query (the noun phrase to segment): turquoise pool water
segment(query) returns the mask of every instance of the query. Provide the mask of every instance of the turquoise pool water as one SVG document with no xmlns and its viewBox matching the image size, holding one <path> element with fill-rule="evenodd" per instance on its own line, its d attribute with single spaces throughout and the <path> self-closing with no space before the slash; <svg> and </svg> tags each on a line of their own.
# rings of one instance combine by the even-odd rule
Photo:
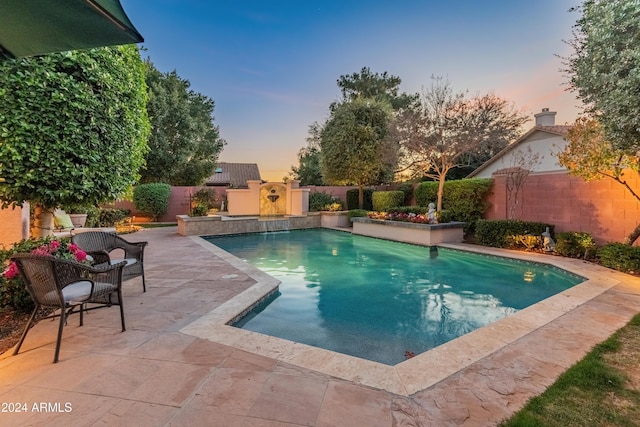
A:
<svg viewBox="0 0 640 427">
<path fill-rule="evenodd" d="M 210 242 L 282 281 L 278 292 L 234 325 L 249 330 L 392 365 L 488 324 L 573 286 L 585 279 L 550 266 L 441 248 L 430 248 L 365 237 L 327 229 L 314 229 L 285 232 L 205 238 Z"/>
</svg>

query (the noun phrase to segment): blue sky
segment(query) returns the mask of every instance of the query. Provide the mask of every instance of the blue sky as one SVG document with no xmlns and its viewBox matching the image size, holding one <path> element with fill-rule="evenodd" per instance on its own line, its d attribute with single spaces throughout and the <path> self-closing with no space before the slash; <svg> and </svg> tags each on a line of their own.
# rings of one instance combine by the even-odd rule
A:
<svg viewBox="0 0 640 427">
<path fill-rule="evenodd" d="M 429 86 L 433 75 L 446 77 L 457 91 L 469 90 L 471 94 L 492 92 L 515 103 L 516 107 L 531 115 L 546 107 L 558 112 L 556 124 L 572 123 L 579 111 L 579 102 L 563 85 L 568 80 L 560 70 L 562 63 L 556 55 L 567 56 L 572 50 L 562 41 L 571 39 L 571 28 L 580 15 L 568 12 L 579 0 L 395 0 L 255 1 L 233 0 L 120 0 L 127 14 L 145 39 L 143 56 L 148 57 L 163 72 L 174 71 L 191 82 L 191 88 L 215 100 L 215 121 L 227 143 L 219 161 L 258 163 L 263 179 L 279 182 L 297 162 L 297 151 L 304 146 L 309 124 L 327 119 L 329 104 L 341 96 L 335 81 L 342 75 L 357 72 L 366 65 L 379 74 L 385 71 L 402 78 L 401 91 L 416 93 Z"/>
</svg>

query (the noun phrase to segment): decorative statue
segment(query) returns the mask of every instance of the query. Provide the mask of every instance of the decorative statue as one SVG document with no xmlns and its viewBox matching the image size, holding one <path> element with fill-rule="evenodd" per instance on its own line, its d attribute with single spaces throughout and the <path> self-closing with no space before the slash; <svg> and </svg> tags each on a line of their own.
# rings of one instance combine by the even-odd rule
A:
<svg viewBox="0 0 640 427">
<path fill-rule="evenodd" d="M 435 205 L 434 203 L 430 203 L 429 202 L 428 207 L 427 217 L 430 222 L 435 223 L 436 221 L 436 214 Z"/>
<path fill-rule="evenodd" d="M 543 247 L 544 251 L 549 252 L 553 252 L 555 249 L 555 242 L 551 237 L 550 230 L 549 232 L 549 227 L 546 227 L 546 231 L 542 233 L 543 243 Z"/>
</svg>

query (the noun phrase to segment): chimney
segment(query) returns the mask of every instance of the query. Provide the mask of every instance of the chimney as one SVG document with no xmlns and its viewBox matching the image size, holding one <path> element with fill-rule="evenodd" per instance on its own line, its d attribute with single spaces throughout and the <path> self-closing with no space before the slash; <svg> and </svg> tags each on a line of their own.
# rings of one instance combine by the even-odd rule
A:
<svg viewBox="0 0 640 427">
<path fill-rule="evenodd" d="M 555 126 L 555 118 L 556 112 L 549 111 L 549 108 L 543 108 L 541 112 L 534 115 L 535 119 L 535 126 Z"/>
</svg>

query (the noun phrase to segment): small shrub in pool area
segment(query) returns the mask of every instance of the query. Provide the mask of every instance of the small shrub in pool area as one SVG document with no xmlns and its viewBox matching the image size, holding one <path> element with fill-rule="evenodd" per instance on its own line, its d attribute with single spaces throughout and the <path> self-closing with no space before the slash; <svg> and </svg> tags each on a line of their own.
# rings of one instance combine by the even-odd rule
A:
<svg viewBox="0 0 640 427">
<path fill-rule="evenodd" d="M 359 209 L 352 209 L 354 210 L 349 210 L 348 214 L 348 218 L 349 222 L 350 222 L 352 218 L 359 217 L 367 217 L 369 212 L 370 211 Z"/>
<path fill-rule="evenodd" d="M 589 233 L 581 232 L 562 232 L 556 234 L 555 238 L 556 242 L 555 252 L 559 255 L 567 257 L 587 259 L 593 258 L 596 254 L 597 246 L 593 238 Z"/>
<path fill-rule="evenodd" d="M 486 246 L 517 249 L 521 243 L 516 236 L 527 236 L 525 235 L 540 236 L 548 226 L 553 237 L 553 225 L 544 223 L 520 221 L 516 220 L 479 220 L 476 225 L 476 239 L 479 244 Z"/>
<path fill-rule="evenodd" d="M 428 218 L 426 214 L 405 213 L 391 212 L 370 212 L 368 215 L 369 218 L 376 219 L 393 221 L 408 222 L 422 224 L 428 224 L 435 223 L 435 221 Z"/>
<path fill-rule="evenodd" d="M 620 243 L 609 243 L 599 249 L 597 253 L 600 260 L 601 265 L 627 273 L 640 273 L 640 247 L 637 247 Z"/>
<path fill-rule="evenodd" d="M 341 200 L 325 192 L 320 191 L 316 191 L 309 194 L 309 211 L 313 212 L 324 211 L 338 211 L 342 209 L 342 204 Z"/>
</svg>

